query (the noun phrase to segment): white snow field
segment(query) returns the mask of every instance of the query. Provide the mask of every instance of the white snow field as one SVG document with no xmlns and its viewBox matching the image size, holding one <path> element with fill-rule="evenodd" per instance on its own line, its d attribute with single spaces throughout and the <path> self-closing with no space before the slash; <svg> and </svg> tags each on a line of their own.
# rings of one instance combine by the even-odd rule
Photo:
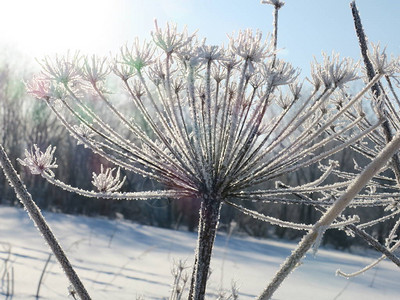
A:
<svg viewBox="0 0 400 300">
<path fill-rule="evenodd" d="M 162 229 L 137 224 L 127 221 L 116 221 L 99 218 L 93 218 L 52 213 L 43 213 L 65 250 L 93 299 L 128 299 L 133 300 L 140 296 L 144 299 L 168 299 L 173 279 L 171 272 L 174 261 L 186 260 L 188 266 L 192 263 L 196 238 L 195 233 Z M 376 269 L 368 271 L 364 275 L 348 280 L 334 274 L 338 268 L 346 272 L 353 272 L 372 262 L 378 255 L 371 251 L 356 255 L 332 250 L 320 249 L 315 257 L 310 253 L 303 262 L 278 290 L 273 299 L 345 299 L 380 300 L 400 299 L 400 269 L 390 262 L 384 260 Z M 295 243 L 273 240 L 263 240 L 254 238 L 233 236 L 228 240 L 226 234 L 218 234 L 212 262 L 212 273 L 209 281 L 207 299 L 216 299 L 217 292 L 221 285 L 221 271 L 224 289 L 230 289 L 232 279 L 239 288 L 239 299 L 254 299 L 265 287 L 280 265 L 294 247 Z M 40 235 L 23 209 L 0 206 L 0 299 L 35 299 L 38 283 L 43 269 L 50 252 Z M 68 293 L 68 283 L 63 273 L 53 257 L 47 267 L 40 289 L 40 299 L 73 299 Z M 10 293 L 13 286 L 14 296 L 6 298 L 7 288 Z"/>
</svg>

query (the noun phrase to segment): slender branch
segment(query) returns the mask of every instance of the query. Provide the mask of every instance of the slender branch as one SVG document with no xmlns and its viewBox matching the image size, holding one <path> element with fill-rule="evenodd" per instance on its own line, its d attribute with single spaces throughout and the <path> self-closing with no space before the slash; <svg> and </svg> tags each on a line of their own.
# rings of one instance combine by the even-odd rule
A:
<svg viewBox="0 0 400 300">
<path fill-rule="evenodd" d="M 223 202 L 231 206 L 245 214 L 250 216 L 256 219 L 267 222 L 273 225 L 277 225 L 281 227 L 294 229 L 297 230 L 308 230 L 312 229 L 313 225 L 285 221 L 272 217 L 264 215 L 256 211 L 253 211 L 242 206 L 234 203 L 230 201 Z M 339 228 L 355 223 L 360 221 L 358 217 L 354 217 L 349 219 L 342 222 L 336 222 L 328 227 L 332 229 Z"/>
<path fill-rule="evenodd" d="M 100 192 L 90 191 L 70 186 L 59 180 L 55 179 L 47 174 L 43 173 L 43 177 L 50 183 L 63 189 L 69 192 L 92 198 L 98 198 L 118 200 L 144 200 L 172 198 L 180 198 L 186 194 L 180 193 L 175 190 L 160 190 L 140 192 L 126 192 L 122 193 L 118 192 Z"/>
</svg>

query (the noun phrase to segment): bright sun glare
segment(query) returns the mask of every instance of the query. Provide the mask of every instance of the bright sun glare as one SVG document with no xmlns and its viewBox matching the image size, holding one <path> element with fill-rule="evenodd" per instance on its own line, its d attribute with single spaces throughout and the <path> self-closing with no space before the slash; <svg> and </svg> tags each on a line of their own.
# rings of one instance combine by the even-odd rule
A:
<svg viewBox="0 0 400 300">
<path fill-rule="evenodd" d="M 33 1 L 29 0 L 0 0 L 0 40 L 1 44 L 10 45 L 25 53 L 35 56 L 39 56 L 59 52 L 64 52 L 69 49 L 74 50 L 79 49 L 84 52 L 106 54 L 110 50 L 115 50 L 110 48 L 110 41 L 113 42 L 113 32 L 114 28 L 110 27 L 110 18 L 114 18 L 117 16 L 112 13 L 118 5 L 118 1 L 96 0 L 37 0 Z"/>
</svg>

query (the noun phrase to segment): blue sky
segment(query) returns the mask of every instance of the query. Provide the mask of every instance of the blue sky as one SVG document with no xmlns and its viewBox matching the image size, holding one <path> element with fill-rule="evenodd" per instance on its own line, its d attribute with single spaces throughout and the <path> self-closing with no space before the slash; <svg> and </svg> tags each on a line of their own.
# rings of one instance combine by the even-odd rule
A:
<svg viewBox="0 0 400 300">
<path fill-rule="evenodd" d="M 3 49 L 18 49 L 19 53 L 33 57 L 79 49 L 86 53 L 106 54 L 117 51 L 120 45 L 133 40 L 133 37 L 149 38 L 156 18 L 161 26 L 167 21 L 176 22 L 181 29 L 186 24 L 190 32 L 197 30 L 200 37 L 206 37 L 210 44 L 228 43 L 227 35 L 244 28 L 260 29 L 266 33 L 272 30 L 272 5 L 261 5 L 259 0 L 82 0 L 0 0 L 0 43 Z M 329 53 L 333 50 L 358 60 L 359 52 L 352 21 L 349 0 L 286 0 L 285 6 L 280 10 L 278 44 L 282 49 L 280 56 L 303 70 L 306 76 L 309 70 L 309 63 L 315 54 L 319 58 L 322 50 Z M 363 24 L 370 41 L 377 42 L 388 46 L 388 52 L 396 55 L 400 54 L 400 35 L 397 30 L 400 26 L 400 0 L 358 0 L 357 4 L 361 14 Z"/>
</svg>

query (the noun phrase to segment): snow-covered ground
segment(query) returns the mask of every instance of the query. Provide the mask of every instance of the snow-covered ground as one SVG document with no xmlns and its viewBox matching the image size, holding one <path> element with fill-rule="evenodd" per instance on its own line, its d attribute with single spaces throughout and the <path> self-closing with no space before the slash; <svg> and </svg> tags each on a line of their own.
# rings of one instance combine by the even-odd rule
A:
<svg viewBox="0 0 400 300">
<path fill-rule="evenodd" d="M 93 299 L 128 299 L 133 300 L 140 295 L 144 299 L 168 299 L 169 293 L 173 279 L 171 273 L 174 261 L 186 260 L 188 266 L 192 263 L 196 234 L 140 225 L 126 221 L 118 221 L 50 213 L 45 213 L 46 218 L 64 248 Z M 400 299 L 400 271 L 392 262 L 384 261 L 374 270 L 368 271 L 364 275 L 348 280 L 334 274 L 338 268 L 347 272 L 355 271 L 373 261 L 373 252 L 357 255 L 330 250 L 320 249 L 315 258 L 311 253 L 306 257 L 302 264 L 284 283 L 275 295 L 273 299 L 374 299 Z M 229 289 L 233 279 L 239 288 L 239 299 L 254 299 L 266 285 L 295 244 L 276 240 L 262 240 L 248 237 L 244 238 L 233 236 L 229 239 L 223 234 L 218 234 L 212 262 L 212 273 L 208 285 L 209 299 L 215 299 L 216 292 L 221 287 Z M 0 299 L 6 299 L 5 293 L 7 288 L 11 289 L 12 273 L 14 286 L 14 300 L 35 298 L 39 280 L 49 254 L 47 247 L 24 210 L 15 208 L 0 206 Z M 46 270 L 40 290 L 41 299 L 72 299 L 68 294 L 68 283 L 53 256 Z"/>
</svg>

